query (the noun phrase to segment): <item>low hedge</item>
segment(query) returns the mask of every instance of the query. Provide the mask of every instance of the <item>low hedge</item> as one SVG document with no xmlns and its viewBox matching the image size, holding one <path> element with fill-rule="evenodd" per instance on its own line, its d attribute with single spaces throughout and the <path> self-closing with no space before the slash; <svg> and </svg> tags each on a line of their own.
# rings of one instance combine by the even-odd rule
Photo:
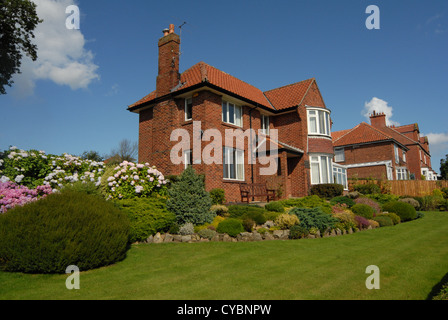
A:
<svg viewBox="0 0 448 320">
<path fill-rule="evenodd" d="M 229 218 L 219 223 L 218 227 L 216 231 L 219 233 L 225 233 L 233 237 L 236 237 L 239 233 L 244 232 L 244 228 L 241 219 Z"/>
<path fill-rule="evenodd" d="M 65 273 L 66 268 L 71 265 L 75 265 L 82 271 L 92 269 L 111 264 L 124 258 L 128 249 L 129 233 L 129 221 L 126 214 L 122 212 L 111 203 L 100 197 L 70 190 L 60 193 L 54 193 L 41 200 L 20 207 L 16 207 L 0 217 L 0 268 L 5 271 L 29 273 Z"/>
<path fill-rule="evenodd" d="M 383 211 L 391 212 L 397 214 L 400 218 L 402 222 L 408 221 L 416 219 L 417 215 L 415 208 L 411 205 L 407 203 L 398 201 L 393 201 L 383 205 Z"/>
</svg>

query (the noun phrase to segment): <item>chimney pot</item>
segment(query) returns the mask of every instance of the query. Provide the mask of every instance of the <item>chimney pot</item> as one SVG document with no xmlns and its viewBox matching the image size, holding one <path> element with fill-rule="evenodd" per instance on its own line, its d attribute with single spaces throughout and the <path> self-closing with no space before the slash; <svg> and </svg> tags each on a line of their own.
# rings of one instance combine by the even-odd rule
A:
<svg viewBox="0 0 448 320">
<path fill-rule="evenodd" d="M 166 36 L 169 34 L 169 29 L 165 29 L 162 31 L 165 37 Z"/>
<path fill-rule="evenodd" d="M 174 24 L 170 24 L 169 27 L 169 31 L 170 35 L 172 33 L 174 33 L 175 29 L 174 31 L 175 27 Z"/>
</svg>

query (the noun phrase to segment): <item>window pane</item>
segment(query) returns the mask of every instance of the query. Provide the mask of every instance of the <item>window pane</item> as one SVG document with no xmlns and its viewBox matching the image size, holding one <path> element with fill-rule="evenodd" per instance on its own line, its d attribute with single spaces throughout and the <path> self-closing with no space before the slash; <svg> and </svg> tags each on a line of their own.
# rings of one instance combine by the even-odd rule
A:
<svg viewBox="0 0 448 320">
<path fill-rule="evenodd" d="M 228 117 L 227 115 L 228 111 L 227 107 L 227 103 L 223 101 L 222 104 L 222 121 L 227 122 Z"/>
<path fill-rule="evenodd" d="M 317 133 L 317 119 L 316 117 L 311 115 L 311 113 L 314 111 L 310 111 L 309 124 L 309 132 L 312 133 Z"/>
<path fill-rule="evenodd" d="M 230 165 L 229 164 L 230 175 L 230 179 L 235 179 L 236 177 L 236 165 L 235 167 L 236 162 L 235 155 L 235 151 L 232 149 L 230 149 L 229 155 L 230 155 L 229 159 Z"/>
<path fill-rule="evenodd" d="M 185 120 L 191 120 L 192 118 L 192 99 L 188 99 L 186 100 L 185 111 Z"/>
<path fill-rule="evenodd" d="M 321 111 L 318 112 L 319 118 L 319 133 L 324 134 L 326 134 L 325 125 L 325 113 Z"/>
<path fill-rule="evenodd" d="M 335 149 L 335 162 L 344 162 L 345 160 L 345 158 L 344 149 Z"/>
<path fill-rule="evenodd" d="M 326 134 L 329 135 L 330 135 L 330 115 L 327 113 L 325 113 L 326 121 L 326 129 L 327 127 Z"/>
<path fill-rule="evenodd" d="M 321 161 L 322 179 L 322 183 L 329 183 L 328 165 L 327 158 L 328 157 L 321 157 Z"/>
<path fill-rule="evenodd" d="M 223 176 L 226 180 L 227 179 L 229 178 L 229 174 L 228 157 L 229 150 L 228 148 L 224 148 L 223 157 L 223 169 L 224 171 Z"/>
<path fill-rule="evenodd" d="M 311 180 L 312 184 L 319 184 L 320 182 L 320 176 L 319 167 L 319 163 L 311 163 Z"/>
<path fill-rule="evenodd" d="M 244 178 L 244 152 L 240 150 L 237 150 L 236 153 L 237 172 L 236 178 L 240 180 L 243 180 Z"/>
<path fill-rule="evenodd" d="M 235 113 L 235 125 L 240 126 L 242 126 L 242 110 L 240 106 L 236 106 L 234 107 Z"/>
<path fill-rule="evenodd" d="M 234 124 L 235 124 L 235 116 L 234 105 L 229 103 L 228 106 L 228 122 Z"/>
</svg>

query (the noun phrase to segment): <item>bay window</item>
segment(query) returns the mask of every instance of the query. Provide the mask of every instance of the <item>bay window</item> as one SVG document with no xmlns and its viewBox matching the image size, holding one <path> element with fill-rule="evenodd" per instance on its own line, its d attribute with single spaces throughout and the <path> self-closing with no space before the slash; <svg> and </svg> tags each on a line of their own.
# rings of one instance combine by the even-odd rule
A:
<svg viewBox="0 0 448 320">
<path fill-rule="evenodd" d="M 245 151 L 227 147 L 224 147 L 223 158 L 223 175 L 224 179 L 237 180 L 244 180 L 244 152 Z"/>
<path fill-rule="evenodd" d="M 311 181 L 312 184 L 320 184 L 331 183 L 333 182 L 332 175 L 333 170 L 332 169 L 332 165 L 331 156 L 323 155 L 310 155 Z"/>
<path fill-rule="evenodd" d="M 331 135 L 330 124 L 330 114 L 328 110 L 324 109 L 312 108 L 307 108 L 308 120 L 308 133 L 311 134 L 325 135 L 329 136 Z"/>
<path fill-rule="evenodd" d="M 232 124 L 237 126 L 242 127 L 242 107 L 226 101 L 222 101 L 222 121 L 226 123 Z"/>
</svg>

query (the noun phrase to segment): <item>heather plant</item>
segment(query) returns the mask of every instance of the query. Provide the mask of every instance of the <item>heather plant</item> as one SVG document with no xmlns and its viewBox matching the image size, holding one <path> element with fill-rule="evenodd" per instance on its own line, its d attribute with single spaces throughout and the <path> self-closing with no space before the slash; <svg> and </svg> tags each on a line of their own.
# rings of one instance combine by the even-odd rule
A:
<svg viewBox="0 0 448 320">
<path fill-rule="evenodd" d="M 279 227 L 284 230 L 289 229 L 293 226 L 296 225 L 298 225 L 300 223 L 299 219 L 296 215 L 288 214 L 280 214 L 275 221 L 275 225 Z"/>
<path fill-rule="evenodd" d="M 210 240 L 214 238 L 217 233 L 216 231 L 209 229 L 203 229 L 199 231 L 198 234 L 201 238 L 208 239 Z"/>
<path fill-rule="evenodd" d="M 38 186 L 34 189 L 29 189 L 28 187 L 19 185 L 15 183 L 9 181 L 4 183 L 0 182 L 0 214 L 4 213 L 13 208 L 17 206 L 22 206 L 28 203 L 36 201 L 43 198 L 52 193 L 51 187 L 47 186 Z"/>
<path fill-rule="evenodd" d="M 356 199 L 353 201 L 357 204 L 362 204 L 370 206 L 375 212 L 376 213 L 380 213 L 381 211 L 381 206 L 379 203 L 372 199 L 367 197 L 360 197 Z"/>
<path fill-rule="evenodd" d="M 157 195 L 165 195 L 167 189 L 166 185 L 167 181 L 162 173 L 155 168 L 150 166 L 149 163 L 141 164 L 136 164 L 128 161 L 124 161 L 114 168 L 107 180 L 107 184 L 105 189 L 106 199 L 128 199 L 136 197 L 145 197 Z"/>
<path fill-rule="evenodd" d="M 367 219 L 364 217 L 356 215 L 355 218 L 355 219 L 357 226 L 360 230 L 368 228 L 370 224 L 369 223 L 368 219 Z"/>
</svg>

